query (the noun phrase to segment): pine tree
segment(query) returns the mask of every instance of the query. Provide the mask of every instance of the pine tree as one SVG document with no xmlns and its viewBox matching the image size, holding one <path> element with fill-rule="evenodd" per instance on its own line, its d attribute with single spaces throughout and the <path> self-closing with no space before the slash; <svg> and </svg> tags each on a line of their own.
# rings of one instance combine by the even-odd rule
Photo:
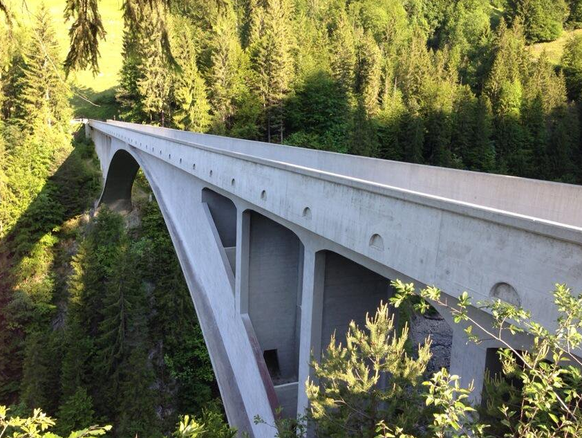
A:
<svg viewBox="0 0 582 438">
<path fill-rule="evenodd" d="M 20 80 L 20 87 L 21 93 L 18 98 L 17 107 L 17 116 L 28 130 L 42 124 L 68 133 L 71 113 L 68 101 L 69 91 L 64 81 L 64 75 L 60 67 L 59 47 L 49 13 L 45 7 L 41 6 L 35 16 L 35 23 L 30 43 L 24 54 L 23 76 Z"/>
<path fill-rule="evenodd" d="M 137 436 L 146 438 L 160 436 L 159 426 L 155 409 L 155 396 L 152 390 L 152 385 L 154 381 L 154 375 L 148 360 L 147 353 L 143 345 L 138 345 L 132 349 L 124 367 L 125 371 L 116 397 L 119 402 L 118 411 L 118 429 L 115 434 L 120 437 Z"/>
<path fill-rule="evenodd" d="M 385 92 L 382 102 L 382 107 L 377 117 L 378 129 L 378 134 L 380 146 L 380 157 L 385 159 L 396 160 L 404 160 L 404 147 L 401 141 L 401 132 L 404 128 L 404 123 L 406 115 L 407 109 L 404 104 L 401 91 L 394 85 L 390 90 Z"/>
<path fill-rule="evenodd" d="M 368 116 L 374 116 L 377 112 L 379 108 L 379 100 L 380 96 L 382 67 L 381 61 L 382 55 L 378 46 L 370 33 L 365 33 L 360 39 L 357 56 L 356 93 L 361 99 L 363 108 Z"/>
<path fill-rule="evenodd" d="M 459 91 L 459 95 L 455 103 L 452 138 L 451 142 L 455 156 L 459 158 L 466 169 L 470 170 L 490 172 L 494 170 L 495 162 L 495 153 L 492 140 L 492 117 L 490 104 L 485 96 L 477 98 L 468 87 L 462 87 Z"/>
<path fill-rule="evenodd" d="M 123 35 L 123 63 L 120 72 L 119 86 L 116 93 L 116 100 L 120 106 L 120 117 L 136 122 L 147 120 L 143 108 L 142 98 L 138 84 L 143 77 L 141 58 L 139 54 L 140 36 L 139 29 L 128 28 L 126 24 Z"/>
<path fill-rule="evenodd" d="M 152 7 L 150 14 L 151 27 L 143 30 L 139 47 L 140 65 L 141 73 L 137 83 L 143 109 L 150 123 L 158 123 L 162 126 L 166 125 L 166 119 L 171 120 L 170 108 L 172 76 L 170 72 L 166 51 L 163 46 L 164 11 L 158 10 Z"/>
<path fill-rule="evenodd" d="M 568 24 L 572 27 L 576 29 L 582 28 L 582 0 L 569 0 L 568 3 L 569 9 Z"/>
<path fill-rule="evenodd" d="M 23 366 L 23 374 L 21 386 L 21 400 L 30 409 L 37 407 L 41 407 L 47 409 L 49 395 L 48 388 L 50 382 L 48 381 L 49 375 L 48 370 L 51 358 L 47 357 L 45 345 L 47 341 L 47 336 L 42 333 L 34 333 L 29 335 L 26 341 L 26 345 L 25 358 Z"/>
<path fill-rule="evenodd" d="M 193 33 L 187 23 L 183 20 L 179 20 L 173 25 L 180 30 L 173 39 L 174 51 L 174 56 L 179 66 L 179 72 L 173 78 L 174 96 L 176 108 L 173 115 L 174 124 L 181 129 L 203 132 L 207 131 L 211 123 L 210 112 L 210 105 L 208 101 L 206 86 L 197 66 L 197 52 Z"/>
<path fill-rule="evenodd" d="M 75 430 L 80 430 L 85 429 L 95 424 L 95 412 L 93 408 L 93 402 L 91 397 L 85 388 L 79 387 L 73 395 L 66 399 L 60 407 L 57 415 L 58 421 L 58 428 L 59 432 L 62 436 L 66 436 Z"/>
<path fill-rule="evenodd" d="M 562 64 L 566 82 L 569 98 L 575 100 L 582 101 L 582 36 L 578 35 L 570 39 L 565 46 L 562 60 Z"/>
<path fill-rule="evenodd" d="M 353 320 L 347 332 L 345 346 L 337 343 L 334 334 L 319 363 L 312 361 L 316 381 L 308 380 L 306 389 L 310 404 L 310 412 L 315 424 L 317 436 L 344 436 L 377 437 L 377 425 L 382 421 L 391 426 L 401 428 L 402 434 L 413 433 L 429 417 L 422 407 L 422 381 L 430 356 L 430 340 L 426 339 L 424 345 L 418 347 L 417 359 L 411 358 L 405 347 L 408 334 L 407 325 L 399 334 L 392 316 L 388 312 L 388 305 L 381 304 L 375 315 L 366 317 L 365 328 L 359 328 Z"/>
<path fill-rule="evenodd" d="M 110 272 L 103 298 L 103 306 L 100 312 L 102 320 L 99 325 L 99 334 L 96 341 L 99 350 L 97 364 L 97 371 L 107 380 L 105 396 L 110 400 L 115 399 L 123 379 L 129 357 L 133 348 L 132 341 L 132 335 L 144 329 L 143 312 L 143 291 L 136 271 L 138 254 L 131 246 L 127 236 L 122 236 L 119 247 L 119 254 L 115 262 L 116 269 Z"/>
<path fill-rule="evenodd" d="M 283 100 L 289 91 L 291 82 L 293 78 L 293 60 L 291 52 L 293 45 L 293 37 L 291 31 L 291 17 L 292 12 L 289 0 L 265 0 L 263 33 L 256 45 L 256 51 L 254 57 L 254 65 L 256 70 L 258 91 L 264 108 L 266 120 L 266 136 L 268 142 L 274 141 L 283 142 L 284 134 Z"/>
<path fill-rule="evenodd" d="M 513 17 L 518 17 L 522 19 L 524 24 L 526 38 L 530 42 L 552 41 L 558 38 L 563 32 L 563 24 L 568 15 L 568 7 L 565 0 L 509 0 L 509 6 Z"/>
<path fill-rule="evenodd" d="M 235 110 L 235 98 L 239 95 L 242 79 L 240 72 L 243 55 L 237 33 L 235 12 L 229 7 L 223 12 L 219 14 L 212 28 L 212 35 L 210 44 L 211 56 L 211 65 L 207 75 L 207 82 L 209 86 L 209 94 L 213 117 L 212 131 L 218 133 L 225 133 L 230 126 L 230 122 Z"/>
<path fill-rule="evenodd" d="M 332 73 L 338 84 L 346 94 L 353 90 L 355 84 L 356 52 L 354 32 L 351 24 L 346 14 L 342 12 L 337 21 L 336 28 L 333 33 L 330 41 L 331 63 Z"/>
</svg>

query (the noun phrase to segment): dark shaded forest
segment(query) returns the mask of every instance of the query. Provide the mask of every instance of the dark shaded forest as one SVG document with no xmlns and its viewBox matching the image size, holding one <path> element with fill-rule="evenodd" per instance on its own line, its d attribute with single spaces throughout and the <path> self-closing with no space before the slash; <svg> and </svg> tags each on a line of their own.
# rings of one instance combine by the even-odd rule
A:
<svg viewBox="0 0 582 438">
<path fill-rule="evenodd" d="M 574 183 L 581 181 L 582 149 L 580 126 L 582 114 L 582 36 L 569 38 L 558 66 L 543 53 L 538 59 L 529 51 L 533 43 L 554 40 L 568 31 L 582 27 L 582 0 L 182 0 L 166 2 L 127 0 L 124 4 L 123 64 L 113 110 L 119 119 L 388 159 Z M 218 393 L 194 309 L 165 225 L 145 180 L 140 175 L 134 188 L 134 211 L 125 218 L 102 208 L 96 216 L 91 208 L 99 193 L 99 169 L 90 144 L 72 132 L 71 92 L 63 67 L 75 68 L 75 56 L 61 60 L 53 26 L 60 24 L 42 7 L 30 27 L 16 26 L 4 18 L 0 27 L 0 381 L 0 402 L 23 414 L 38 406 L 57 418 L 61 434 L 96 423 L 114 423 L 114 436 L 161 436 L 173 430 L 180 414 L 198 414 L 215 403 Z"/>
</svg>

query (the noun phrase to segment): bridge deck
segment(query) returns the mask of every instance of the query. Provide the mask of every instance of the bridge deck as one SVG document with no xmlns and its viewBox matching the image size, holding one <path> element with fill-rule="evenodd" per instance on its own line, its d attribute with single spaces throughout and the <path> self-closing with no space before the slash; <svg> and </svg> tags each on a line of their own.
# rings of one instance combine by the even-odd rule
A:
<svg viewBox="0 0 582 438">
<path fill-rule="evenodd" d="M 389 187 L 401 191 L 449 200 L 482 208 L 530 218 L 535 221 L 552 222 L 556 225 L 582 230 L 582 186 L 452 169 L 370 158 L 310 149 L 251 141 L 115 121 L 109 121 L 108 124 L 143 133 L 175 140 L 197 146 L 223 151 L 311 170 L 375 186 Z"/>
</svg>

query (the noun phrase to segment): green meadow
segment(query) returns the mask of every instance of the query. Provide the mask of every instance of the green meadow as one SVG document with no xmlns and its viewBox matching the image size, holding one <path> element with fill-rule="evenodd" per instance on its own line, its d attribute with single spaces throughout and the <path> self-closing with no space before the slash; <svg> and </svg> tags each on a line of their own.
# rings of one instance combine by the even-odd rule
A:
<svg viewBox="0 0 582 438">
<path fill-rule="evenodd" d="M 122 0 L 99 0 L 99 7 L 106 33 L 106 39 L 100 43 L 100 71 L 96 76 L 89 70 L 74 72 L 70 74 L 69 81 L 73 90 L 72 103 L 76 117 L 84 117 L 100 119 L 113 118 L 117 113 L 117 108 L 115 102 L 115 92 L 119 79 L 119 74 L 122 64 L 122 50 L 123 20 L 121 8 Z M 33 21 L 35 12 L 42 3 L 49 9 L 53 18 L 53 22 L 61 48 L 61 63 L 67 54 L 69 43 L 68 33 L 71 22 L 65 22 L 64 17 L 65 0 L 12 0 L 12 9 L 19 23 L 27 25 Z"/>
</svg>

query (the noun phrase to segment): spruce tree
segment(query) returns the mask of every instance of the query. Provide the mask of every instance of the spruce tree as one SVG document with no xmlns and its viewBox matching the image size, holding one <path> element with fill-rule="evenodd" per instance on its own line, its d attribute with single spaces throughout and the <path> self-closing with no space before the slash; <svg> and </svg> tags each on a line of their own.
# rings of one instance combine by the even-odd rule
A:
<svg viewBox="0 0 582 438">
<path fill-rule="evenodd" d="M 382 66 L 381 62 L 382 56 L 381 52 L 372 35 L 367 32 L 361 35 L 357 55 L 356 93 L 361 100 L 363 108 L 368 116 L 374 116 L 377 112 L 379 108 L 379 103 L 381 83 Z"/>
<path fill-rule="evenodd" d="M 573 28 L 578 29 L 582 28 L 582 0 L 569 0 L 568 3 L 569 9 L 568 24 Z"/>
<path fill-rule="evenodd" d="M 242 79 L 240 72 L 243 55 L 237 33 L 235 12 L 230 7 L 220 13 L 212 27 L 210 46 L 211 56 L 211 65 L 207 74 L 207 82 L 209 86 L 209 95 L 213 118 L 212 131 L 218 133 L 225 133 L 228 129 L 235 110 L 235 98 L 239 95 Z"/>
<path fill-rule="evenodd" d="M 282 142 L 284 138 L 283 100 L 290 90 L 290 85 L 293 78 L 293 60 L 291 51 L 294 44 L 291 30 L 292 8 L 289 0 L 265 0 L 263 32 L 257 44 L 254 60 L 254 65 L 256 70 L 258 91 L 264 108 L 266 120 L 266 136 L 268 142 L 274 141 Z"/>
<path fill-rule="evenodd" d="M 331 67 L 333 75 L 342 91 L 347 94 L 352 91 L 355 84 L 356 52 L 355 38 L 352 25 L 345 13 L 341 13 L 337 20 L 336 27 L 331 37 L 330 43 L 331 61 Z"/>
<path fill-rule="evenodd" d="M 45 7 L 41 6 L 35 16 L 35 22 L 31 38 L 30 44 L 24 54 L 23 76 L 20 80 L 20 87 L 21 93 L 18 98 L 17 107 L 17 116 L 26 128 L 30 129 L 42 124 L 59 129 L 68 131 L 68 127 L 71 116 L 70 108 L 68 103 L 69 91 L 64 79 L 64 75 L 60 67 L 59 46 L 49 12 Z"/>
<path fill-rule="evenodd" d="M 173 115 L 173 121 L 176 126 L 181 129 L 203 132 L 207 131 L 211 123 L 210 112 L 210 105 L 208 101 L 206 86 L 197 66 L 197 52 L 193 33 L 185 20 L 179 20 L 174 25 L 179 28 L 173 41 L 175 59 L 179 66 L 179 71 L 173 78 L 174 98 L 176 108 Z"/>
<path fill-rule="evenodd" d="M 566 43 L 562 60 L 562 67 L 564 72 L 569 98 L 575 100 L 582 101 L 582 35 L 579 35 L 572 38 Z"/>
<path fill-rule="evenodd" d="M 140 37 L 139 29 L 135 28 L 127 28 L 127 24 L 123 34 L 123 63 L 120 72 L 119 85 L 116 94 L 116 100 L 119 104 L 120 108 L 120 117 L 134 122 L 145 121 L 146 119 L 143 108 L 142 98 L 138 84 L 143 77 L 141 57 L 139 53 Z"/>
<path fill-rule="evenodd" d="M 59 409 L 57 414 L 58 422 L 58 428 L 59 432 L 62 436 L 66 436 L 75 430 L 82 430 L 94 425 L 96 423 L 95 416 L 95 412 L 93 408 L 93 402 L 91 396 L 88 394 L 86 389 L 80 386 L 73 395 L 66 399 Z"/>
<path fill-rule="evenodd" d="M 101 316 L 96 343 L 99 350 L 97 364 L 99 373 L 107 380 L 105 397 L 112 401 L 118 392 L 126 370 L 128 360 L 132 350 L 132 334 L 144 327 L 143 316 L 143 290 L 136 272 L 138 255 L 132 247 L 127 236 L 123 236 L 120 242 L 118 256 L 115 260 L 115 270 L 111 271 L 107 279 L 103 300 L 103 306 L 100 312 Z"/>
<path fill-rule="evenodd" d="M 528 41 L 533 43 L 547 41 L 552 41 L 560 37 L 563 31 L 563 25 L 568 15 L 568 7 L 565 0 L 509 0 L 509 6 L 511 13 L 514 18 L 518 17 L 523 20 L 525 31 L 525 35 Z"/>
<path fill-rule="evenodd" d="M 166 126 L 167 122 L 171 120 L 171 106 L 170 108 L 172 76 L 170 72 L 167 54 L 162 44 L 163 40 L 164 17 L 165 11 L 156 9 L 152 7 L 149 16 L 151 22 L 149 27 L 143 29 L 139 46 L 140 66 L 141 72 L 140 77 L 137 81 L 137 85 L 141 98 L 142 108 L 149 122 Z"/>
</svg>

